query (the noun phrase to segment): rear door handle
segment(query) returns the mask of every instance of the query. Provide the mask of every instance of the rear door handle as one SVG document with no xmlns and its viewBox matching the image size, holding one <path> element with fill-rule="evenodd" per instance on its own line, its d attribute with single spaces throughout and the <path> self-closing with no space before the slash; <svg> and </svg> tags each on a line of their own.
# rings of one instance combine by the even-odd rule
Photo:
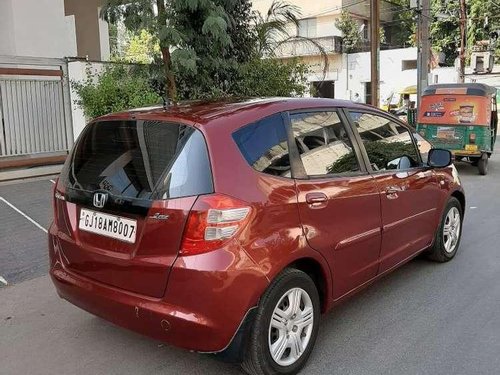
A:
<svg viewBox="0 0 500 375">
<path fill-rule="evenodd" d="M 326 207 L 326 206 L 328 202 L 328 197 L 323 193 L 319 192 L 315 192 L 313 193 L 307 193 L 306 196 L 306 201 L 312 209 L 313 208 L 321 208 Z"/>
</svg>

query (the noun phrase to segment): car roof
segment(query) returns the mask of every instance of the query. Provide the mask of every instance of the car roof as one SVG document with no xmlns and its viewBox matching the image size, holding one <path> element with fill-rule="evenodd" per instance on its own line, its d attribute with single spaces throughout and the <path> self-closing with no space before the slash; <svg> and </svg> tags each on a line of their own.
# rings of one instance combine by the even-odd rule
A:
<svg viewBox="0 0 500 375">
<path fill-rule="evenodd" d="M 264 115 L 285 111 L 290 111 L 304 109 L 331 108 L 344 107 L 356 109 L 371 107 L 363 104 L 359 104 L 344 100 L 320 98 L 290 98 L 277 97 L 273 98 L 231 99 L 215 101 L 191 101 L 181 102 L 175 105 L 140 108 L 112 114 L 100 117 L 98 120 L 128 119 L 132 117 L 142 118 L 153 117 L 156 119 L 167 118 L 177 118 L 186 120 L 203 126 L 212 123 L 219 122 L 215 120 L 222 119 L 227 120 L 232 117 L 238 117 L 251 113 L 256 114 L 261 113 Z"/>
</svg>

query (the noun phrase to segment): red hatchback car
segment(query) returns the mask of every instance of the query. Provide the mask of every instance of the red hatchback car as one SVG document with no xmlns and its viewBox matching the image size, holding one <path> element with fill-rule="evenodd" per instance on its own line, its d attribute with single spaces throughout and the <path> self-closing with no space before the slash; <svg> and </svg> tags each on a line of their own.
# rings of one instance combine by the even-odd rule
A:
<svg viewBox="0 0 500 375">
<path fill-rule="evenodd" d="M 397 118 L 369 106 L 328 99 L 288 99 L 280 98 L 216 103 L 181 104 L 167 108 L 142 109 L 102 117 L 87 125 L 69 156 L 54 190 L 54 220 L 49 233 L 50 274 L 60 296 L 85 310 L 124 327 L 189 350 L 215 354 L 242 362 L 244 370 L 252 374 L 295 374 L 305 365 L 317 337 L 320 313 L 328 312 L 335 304 L 423 252 L 439 263 L 453 259 L 459 246 L 465 203 L 464 192 L 448 151 L 434 149 Z"/>
</svg>

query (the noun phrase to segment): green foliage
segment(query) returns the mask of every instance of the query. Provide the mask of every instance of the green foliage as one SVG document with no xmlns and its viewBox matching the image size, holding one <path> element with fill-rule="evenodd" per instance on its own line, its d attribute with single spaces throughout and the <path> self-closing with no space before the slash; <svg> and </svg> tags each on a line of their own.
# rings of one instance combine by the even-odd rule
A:
<svg viewBox="0 0 500 375">
<path fill-rule="evenodd" d="M 123 21 L 128 30 L 137 32 L 143 30 L 158 40 L 162 54 L 162 68 L 165 73 L 163 84 L 168 86 L 168 94 L 171 99 L 177 99 L 176 83 L 189 80 L 192 85 L 207 89 L 215 85 L 225 85 L 235 77 L 238 63 L 249 61 L 251 48 L 253 47 L 250 25 L 251 4 L 249 0 L 137 0 L 107 0 L 102 10 L 102 16 L 111 23 Z M 185 97 L 185 84 L 180 96 Z M 170 51 L 175 51 L 174 55 L 170 57 Z"/>
<path fill-rule="evenodd" d="M 265 56 L 273 56 L 274 49 L 281 43 L 292 38 L 287 27 L 290 22 L 297 24 L 298 8 L 281 0 L 274 0 L 265 16 L 252 13 L 251 0 L 134 0 L 107 0 L 101 15 L 111 23 L 123 22 L 133 36 L 125 52 L 127 61 L 154 62 L 150 65 L 145 82 L 149 82 L 156 92 L 163 93 L 168 92 L 169 98 L 182 99 L 209 99 L 227 96 L 279 96 L 304 95 L 306 88 L 308 67 L 295 61 L 286 63 L 270 59 L 260 60 Z M 170 81 L 170 76 L 176 85 L 165 83 Z M 139 56 L 137 60 L 131 60 L 133 56 Z"/>
<path fill-rule="evenodd" d="M 145 64 L 152 63 L 154 57 L 160 55 L 160 49 L 158 40 L 146 30 L 142 30 L 138 33 L 132 35 L 125 48 L 123 55 L 123 60 L 128 63 L 132 63 Z"/>
<path fill-rule="evenodd" d="M 139 66 L 130 66 L 117 64 L 113 64 L 105 67 L 102 73 L 98 74 L 93 73 L 90 67 L 87 70 L 87 79 L 82 82 L 72 82 L 72 86 L 78 94 L 79 98 L 75 103 L 82 108 L 86 117 L 90 119 L 114 112 L 161 103 L 161 97 L 155 93 L 149 84 L 147 70 Z"/>
<path fill-rule="evenodd" d="M 335 25 L 342 34 L 343 48 L 344 53 L 349 53 L 354 52 L 355 48 L 361 41 L 359 30 L 359 26 L 348 11 L 342 10 L 341 16 L 335 20 Z"/>
<path fill-rule="evenodd" d="M 213 7 L 201 7 L 188 6 L 178 10 L 174 26 L 184 37 L 183 49 L 177 50 L 172 54 L 174 68 L 178 85 L 179 98 L 184 99 L 215 97 L 219 97 L 229 93 L 239 78 L 240 66 L 251 60 L 255 43 L 254 34 L 250 24 L 251 16 L 251 5 L 250 1 L 225 0 L 212 0 Z"/>
<path fill-rule="evenodd" d="M 431 31 L 432 43 L 434 48 L 445 53 L 446 57 L 446 63 L 451 66 L 458 55 L 458 50 L 460 46 L 459 8 L 459 1 L 449 1 L 431 0 L 432 13 L 434 20 L 431 25 Z M 467 0 L 466 4 L 467 20 L 467 51 L 470 52 L 473 46 L 479 41 L 484 40 L 488 40 L 489 34 L 489 30 L 495 30 L 500 28 L 500 19 L 497 15 L 500 9 L 494 0 Z M 488 17 L 488 25 L 486 26 L 486 17 Z M 498 46 L 497 53 L 500 53 Z"/>
<path fill-rule="evenodd" d="M 431 24 L 430 34 L 432 41 L 432 47 L 436 50 L 444 53 L 446 57 L 446 64 L 452 66 L 458 55 L 457 51 L 460 45 L 459 16 L 459 1 L 452 1 L 442 2 L 438 0 L 431 0 L 431 11 L 434 17 L 434 20 Z M 438 13 L 447 17 L 436 17 Z"/>
<path fill-rule="evenodd" d="M 307 65 L 303 64 L 296 60 L 285 63 L 274 59 L 255 59 L 250 62 L 242 66 L 240 79 L 237 84 L 232 93 L 234 96 L 249 97 L 256 97 L 279 96 L 283 97 L 294 96 L 303 96 L 308 89 L 307 82 L 307 76 L 309 69 Z"/>
<path fill-rule="evenodd" d="M 392 46 L 396 46 L 402 48 L 412 46 L 416 46 L 416 34 L 417 30 L 416 15 L 414 11 L 409 9 L 410 4 L 410 0 L 392 0 L 391 3 L 393 7 L 393 19 L 386 28 L 389 32 L 390 38 L 389 42 Z"/>
<path fill-rule="evenodd" d="M 489 32 L 496 30 L 500 30 L 500 19 L 498 15 L 500 11 L 500 3 L 496 0 L 468 0 L 467 5 L 468 16 L 470 22 L 467 28 L 467 45 L 469 49 L 477 43 L 478 41 L 489 40 Z M 500 57 L 500 45 L 497 44 L 495 51 L 498 60 Z"/>
</svg>

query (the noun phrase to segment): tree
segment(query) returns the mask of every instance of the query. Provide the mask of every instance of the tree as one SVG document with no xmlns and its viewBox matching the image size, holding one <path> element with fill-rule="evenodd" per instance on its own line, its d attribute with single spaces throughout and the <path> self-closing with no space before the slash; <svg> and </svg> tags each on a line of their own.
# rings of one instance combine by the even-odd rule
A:
<svg viewBox="0 0 500 375">
<path fill-rule="evenodd" d="M 154 60 L 155 56 L 158 56 L 160 52 L 160 47 L 157 39 L 146 30 L 142 30 L 140 33 L 131 35 L 124 50 L 123 55 L 123 59 L 128 63 L 151 64 Z"/>
<path fill-rule="evenodd" d="M 446 58 L 446 63 L 452 66 L 458 55 L 458 49 L 460 45 L 459 18 L 459 1 L 452 1 L 442 2 L 438 0 L 431 0 L 431 12 L 433 16 L 433 21 L 431 24 L 430 34 L 432 41 L 432 47 L 436 50 L 445 54 Z"/>
<path fill-rule="evenodd" d="M 393 18 L 386 27 L 390 36 L 388 41 L 392 46 L 396 46 L 402 48 L 410 46 L 416 46 L 416 33 L 417 29 L 416 14 L 413 10 L 409 8 L 410 4 L 410 0 L 392 0 L 391 2 L 393 14 Z"/>
<path fill-rule="evenodd" d="M 133 35 L 124 54 L 128 61 L 148 63 L 149 56 L 144 53 L 155 49 L 150 46 L 160 45 L 159 53 L 151 53 L 154 62 L 149 65 L 149 82 L 157 92 L 163 93 L 167 76 L 167 91 L 169 98 L 182 99 L 209 99 L 230 96 L 279 96 L 302 95 L 307 88 L 306 83 L 307 66 L 295 60 L 282 61 L 268 58 L 275 56 L 274 52 L 281 44 L 293 39 L 308 40 L 291 34 L 290 25 L 298 25 L 298 8 L 280 0 L 274 0 L 265 17 L 251 12 L 251 0 L 108 0 L 101 15 L 110 22 L 124 24 Z M 131 60 L 136 55 L 141 57 L 137 60 Z M 318 46 L 322 54 L 326 57 L 322 48 Z"/>
<path fill-rule="evenodd" d="M 158 40 L 166 79 L 166 93 L 171 100 L 177 100 L 177 89 L 174 71 L 174 64 L 180 64 L 190 71 L 196 71 L 198 60 L 196 52 L 189 43 L 193 40 L 195 30 L 180 26 L 186 23 L 186 18 L 190 14 L 195 16 L 192 21 L 198 23 L 197 31 L 210 42 L 205 45 L 213 51 L 220 52 L 220 48 L 229 46 L 232 42 L 227 32 L 231 22 L 221 2 L 226 3 L 237 3 L 238 0 L 112 0 L 107 0 L 100 13 L 108 22 L 115 23 L 122 20 L 129 30 L 138 32 L 144 29 Z M 224 58 L 220 56 L 209 56 L 216 61 L 220 61 Z"/>
<path fill-rule="evenodd" d="M 178 53 L 180 58 L 175 65 L 176 75 L 179 79 L 179 97 L 184 98 L 211 98 L 229 95 L 238 78 L 240 65 L 248 62 L 252 59 L 255 42 L 255 35 L 251 23 L 251 4 L 249 0 L 212 0 L 213 4 L 224 12 L 224 25 L 219 25 L 216 20 L 208 23 L 203 21 L 211 18 L 211 10 L 207 8 L 189 8 L 179 9 L 173 22 L 175 29 L 183 35 L 183 42 L 184 52 Z M 224 38 L 215 39 L 210 30 L 219 27 L 226 30 Z"/>
<path fill-rule="evenodd" d="M 361 41 L 359 26 L 349 12 L 343 9 L 339 18 L 335 20 L 335 25 L 342 34 L 343 50 L 346 53 L 352 53 L 356 48 Z"/>
<path fill-rule="evenodd" d="M 478 41 L 489 40 L 489 32 L 500 29 L 500 19 L 497 15 L 500 10 L 500 3 L 490 0 L 472 0 L 468 2 L 468 18 L 470 22 L 467 28 L 467 45 L 470 47 L 474 46 Z M 497 46 L 496 51 L 497 56 L 500 57 L 500 46 Z"/>
<path fill-rule="evenodd" d="M 241 67 L 239 80 L 233 91 L 234 96 L 243 97 L 276 97 L 303 96 L 309 89 L 307 83 L 307 76 L 310 71 L 307 65 L 302 63 L 295 59 L 285 63 L 275 59 L 258 59 L 256 58 Z"/>
<path fill-rule="evenodd" d="M 256 35 L 256 53 L 258 57 L 275 56 L 275 51 L 277 47 L 285 41 L 290 39 L 290 27 L 298 27 L 299 23 L 300 9 L 296 6 L 281 0 L 274 0 L 267 12 L 263 15 L 259 12 L 255 12 L 255 22 L 254 26 Z"/>
<path fill-rule="evenodd" d="M 156 104 L 161 102 L 161 98 L 153 89 L 150 85 L 148 72 L 145 66 L 136 66 L 124 64 L 108 64 L 101 73 L 94 73 L 90 67 L 87 68 L 87 77 L 85 81 L 81 82 L 72 82 L 72 86 L 77 93 L 79 98 L 75 103 L 82 108 L 86 117 L 90 119 L 110 113 L 140 107 Z"/>
<path fill-rule="evenodd" d="M 449 1 L 443 2 L 439 0 L 432 0 L 431 3 L 433 19 L 431 26 L 431 32 L 432 44 L 435 49 L 444 53 L 446 57 L 447 64 L 452 65 L 458 55 L 458 49 L 460 45 L 459 16 L 459 1 Z M 500 20 L 496 15 L 500 9 L 494 0 L 467 0 L 467 17 L 468 21 L 467 30 L 467 47 L 469 51 L 478 41 L 484 40 L 488 40 L 489 34 L 489 30 L 494 30 L 500 28 Z M 488 17 L 488 24 L 485 22 Z"/>
</svg>

